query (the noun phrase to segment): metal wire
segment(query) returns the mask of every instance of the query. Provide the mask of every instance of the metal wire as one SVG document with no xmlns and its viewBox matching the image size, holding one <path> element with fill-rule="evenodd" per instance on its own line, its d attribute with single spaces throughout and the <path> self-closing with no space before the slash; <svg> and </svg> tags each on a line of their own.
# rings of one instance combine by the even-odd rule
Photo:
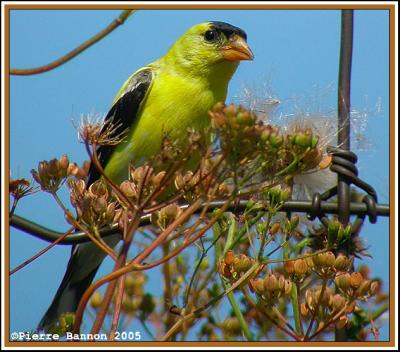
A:
<svg viewBox="0 0 400 352">
<path fill-rule="evenodd" d="M 353 10 L 342 10 L 341 23 L 341 38 L 340 55 L 339 72 L 338 95 L 338 144 L 342 150 L 350 150 L 350 98 L 351 76 L 352 55 L 353 41 Z M 350 215 L 349 211 L 350 195 L 350 191 L 349 180 L 339 173 L 338 180 L 338 185 L 339 221 L 345 225 L 349 222 Z"/>
<path fill-rule="evenodd" d="M 10 225 L 15 228 L 47 242 L 53 242 L 63 234 L 62 232 L 54 231 L 15 214 L 10 218 Z M 315 213 L 315 204 L 311 201 L 287 201 L 282 205 L 281 212 L 299 212 L 312 213 L 313 209 Z M 90 239 L 82 232 L 77 232 L 67 236 L 58 244 L 63 245 L 70 245 L 90 241 Z M 362 217 L 369 216 L 369 209 L 367 204 L 363 202 L 354 202 L 350 204 L 350 213 Z M 325 214 L 338 214 L 338 202 L 319 201 L 317 212 L 322 212 Z M 375 216 L 389 216 L 389 206 L 385 204 L 375 204 Z M 118 233 L 118 225 L 114 225 L 100 230 L 100 235 L 104 237 Z M 230 207 L 230 211 L 237 210 L 242 210 L 246 208 L 248 203 L 245 199 Z M 225 201 L 214 201 L 209 206 L 210 210 L 216 209 L 222 206 Z M 141 218 L 141 226 L 145 226 L 150 224 L 150 216 L 148 215 Z"/>
</svg>

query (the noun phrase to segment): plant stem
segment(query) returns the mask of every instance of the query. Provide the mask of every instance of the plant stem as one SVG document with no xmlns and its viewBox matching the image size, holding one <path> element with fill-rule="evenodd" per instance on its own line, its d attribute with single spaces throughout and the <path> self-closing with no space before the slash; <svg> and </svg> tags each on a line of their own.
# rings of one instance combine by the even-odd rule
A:
<svg viewBox="0 0 400 352">
<path fill-rule="evenodd" d="M 113 341 L 115 337 L 115 332 L 117 331 L 121 308 L 123 298 L 124 290 L 126 275 L 123 275 L 118 281 L 117 296 L 114 308 L 114 312 L 112 322 L 111 330 L 110 331 L 109 338 L 112 342 Z"/>
<path fill-rule="evenodd" d="M 238 304 L 233 292 L 228 292 L 227 296 L 232 308 L 235 315 L 239 321 L 242 330 L 248 341 L 254 341 L 254 338 L 246 321 Z M 229 288 L 222 278 L 221 278 L 225 291 Z"/>
<path fill-rule="evenodd" d="M 298 299 L 299 289 L 299 284 L 296 282 L 297 283 L 292 285 L 291 296 L 293 312 L 293 316 L 295 324 L 295 328 L 298 335 L 300 335 L 304 336 L 304 333 L 300 315 L 300 311 L 299 306 L 300 308 L 300 303 Z"/>
<path fill-rule="evenodd" d="M 228 292 L 227 296 L 233 310 L 233 311 L 239 322 L 242 330 L 248 341 L 254 341 L 254 338 L 250 331 L 248 324 L 244 318 L 236 299 L 233 292 Z M 227 239 L 224 250 L 223 249 L 222 256 L 226 253 L 231 244 L 236 231 L 236 222 L 233 216 L 231 218 L 231 223 L 229 227 Z M 219 257 L 221 256 L 221 247 L 218 243 L 216 246 L 216 256 Z M 220 274 L 220 278 L 225 291 L 228 289 L 228 285 Z"/>
</svg>

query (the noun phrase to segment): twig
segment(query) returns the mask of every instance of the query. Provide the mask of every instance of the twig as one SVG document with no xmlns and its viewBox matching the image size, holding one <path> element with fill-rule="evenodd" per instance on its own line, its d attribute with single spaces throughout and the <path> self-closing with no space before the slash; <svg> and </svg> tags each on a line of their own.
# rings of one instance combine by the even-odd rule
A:
<svg viewBox="0 0 400 352">
<path fill-rule="evenodd" d="M 10 209 L 9 217 L 11 218 L 14 214 L 16 208 L 19 200 L 21 198 L 14 197 L 14 198 L 11 210 Z"/>
<path fill-rule="evenodd" d="M 54 69 L 64 64 L 69 61 L 100 40 L 110 33 L 119 26 L 123 24 L 129 16 L 137 10 L 123 10 L 117 18 L 115 19 L 104 29 L 88 40 L 83 43 L 79 46 L 58 59 L 48 64 L 39 67 L 27 69 L 10 69 L 10 75 L 31 75 L 44 73 Z"/>
<path fill-rule="evenodd" d="M 113 341 L 115 337 L 115 333 L 118 327 L 118 324 L 121 311 L 121 307 L 123 298 L 124 290 L 126 275 L 122 275 L 118 282 L 117 295 L 117 296 L 114 308 L 114 312 L 112 322 L 111 330 L 110 331 L 109 338 L 112 342 Z"/>
<path fill-rule="evenodd" d="M 38 253 L 26 261 L 19 265 L 15 268 L 11 270 L 9 274 L 10 276 L 38 258 L 39 257 L 45 253 L 61 241 L 75 229 L 73 225 L 68 231 L 58 238 L 52 243 L 46 247 Z"/>
</svg>

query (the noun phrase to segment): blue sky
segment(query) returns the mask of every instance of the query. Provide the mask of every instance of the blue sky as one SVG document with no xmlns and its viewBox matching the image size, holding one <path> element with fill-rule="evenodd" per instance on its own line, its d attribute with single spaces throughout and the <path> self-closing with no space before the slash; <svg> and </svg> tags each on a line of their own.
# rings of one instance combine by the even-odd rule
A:
<svg viewBox="0 0 400 352">
<path fill-rule="evenodd" d="M 83 146 L 78 143 L 72 121 L 79 121 L 81 114 L 106 113 L 114 96 L 124 81 L 133 71 L 163 55 L 172 43 L 193 24 L 211 20 L 225 21 L 245 30 L 256 59 L 252 62 L 243 62 L 231 82 L 227 102 L 237 102 L 243 87 L 268 85 L 272 93 L 291 108 L 326 111 L 333 111 L 336 107 L 336 98 L 340 29 L 340 12 L 336 10 L 141 10 L 136 13 L 122 26 L 78 57 L 57 69 L 44 74 L 25 77 L 12 76 L 10 80 L 10 172 L 12 178 L 30 178 L 30 170 L 37 167 L 38 162 L 67 154 L 71 160 L 80 163 L 87 158 Z M 363 134 L 371 144 L 367 149 L 358 151 L 360 177 L 374 186 L 378 192 L 380 202 L 387 203 L 389 198 L 389 121 L 388 10 L 356 10 L 355 17 L 351 107 L 368 116 Z M 23 11 L 11 11 L 10 24 L 10 62 L 12 68 L 35 67 L 49 62 L 77 46 L 103 28 L 119 14 L 119 10 L 47 10 Z M 35 327 L 53 296 L 64 273 L 64 269 L 69 257 L 69 247 L 59 246 L 11 277 L 11 310 L 10 323 L 11 331 L 29 330 Z M 373 258 L 364 261 L 371 266 L 373 275 L 383 278 L 387 289 L 389 276 L 388 261 L 389 224 L 387 218 L 381 218 L 376 225 L 365 224 L 363 236 Z M 47 194 L 41 193 L 22 200 L 16 213 L 48 227 L 61 231 L 67 228 L 63 215 Z M 43 242 L 12 229 L 10 233 L 10 256 L 12 268 L 34 255 L 45 246 Z M 381 339 L 388 339 L 388 328 L 382 328 Z M 313 107 L 304 107 L 310 99 L 315 103 Z M 381 107 L 378 113 L 373 112 L 378 101 Z"/>
</svg>

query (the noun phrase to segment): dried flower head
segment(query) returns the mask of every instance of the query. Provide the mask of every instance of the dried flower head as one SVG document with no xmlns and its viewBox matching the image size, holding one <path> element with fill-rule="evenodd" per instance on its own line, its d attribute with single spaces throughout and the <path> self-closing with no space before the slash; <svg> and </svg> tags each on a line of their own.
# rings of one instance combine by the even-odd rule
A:
<svg viewBox="0 0 400 352">
<path fill-rule="evenodd" d="M 81 179 L 86 179 L 89 173 L 90 168 L 90 164 L 91 164 L 89 160 L 85 160 L 80 168 L 76 163 L 69 163 L 67 170 L 67 174 L 68 176 L 72 176 Z"/>
<path fill-rule="evenodd" d="M 261 282 L 256 281 L 252 281 L 252 284 L 258 286 L 255 292 L 261 296 L 263 300 L 267 305 L 271 307 L 277 303 L 279 298 L 284 295 L 289 295 L 292 289 L 292 282 L 288 279 L 283 276 L 276 273 L 270 272 L 263 280 L 263 290 L 261 287 Z"/>
<path fill-rule="evenodd" d="M 70 191 L 70 197 L 71 203 L 76 210 L 79 221 L 91 229 L 98 229 L 114 222 L 117 203 L 112 201 L 106 186 L 102 180 L 97 180 L 87 188 L 85 183 L 83 180 L 73 179 L 69 179 L 68 184 Z"/>
<path fill-rule="evenodd" d="M 68 156 L 64 155 L 59 159 L 53 159 L 49 161 L 44 161 L 40 162 L 38 166 L 38 170 L 31 170 L 31 173 L 35 181 L 40 185 L 42 190 L 48 192 L 52 193 L 56 192 L 65 180 L 67 176 L 67 172 L 69 164 Z"/>
<path fill-rule="evenodd" d="M 10 180 L 9 185 L 9 190 L 10 194 L 14 197 L 14 199 L 18 200 L 28 195 L 38 192 L 38 187 L 34 187 L 30 181 L 23 178 L 19 179 L 14 179 Z"/>
<path fill-rule="evenodd" d="M 226 252 L 225 256 L 219 262 L 218 268 L 221 275 L 230 280 L 237 280 L 240 276 L 242 274 L 249 270 L 254 263 L 254 259 L 251 258 L 242 253 L 237 255 L 236 256 L 232 250 Z"/>
<path fill-rule="evenodd" d="M 119 144 L 123 139 L 127 131 L 122 128 L 122 124 L 114 124 L 113 120 L 111 119 L 106 120 L 102 117 L 97 115 L 87 115 L 82 117 L 79 125 L 77 128 L 78 134 L 78 138 L 80 142 L 85 143 L 96 146 L 110 146 Z"/>
<path fill-rule="evenodd" d="M 330 278 L 335 277 L 336 273 L 350 270 L 353 262 L 353 259 L 342 254 L 338 254 L 336 257 L 333 252 L 329 251 L 327 252 L 321 253 L 312 257 L 312 259 L 314 266 L 313 270 L 318 273 L 321 277 Z"/>
<path fill-rule="evenodd" d="M 152 223 L 160 227 L 161 230 L 164 230 L 176 220 L 182 214 L 183 210 L 179 207 L 177 203 L 173 203 L 164 207 L 159 211 L 155 213 L 152 214 Z"/>
</svg>

